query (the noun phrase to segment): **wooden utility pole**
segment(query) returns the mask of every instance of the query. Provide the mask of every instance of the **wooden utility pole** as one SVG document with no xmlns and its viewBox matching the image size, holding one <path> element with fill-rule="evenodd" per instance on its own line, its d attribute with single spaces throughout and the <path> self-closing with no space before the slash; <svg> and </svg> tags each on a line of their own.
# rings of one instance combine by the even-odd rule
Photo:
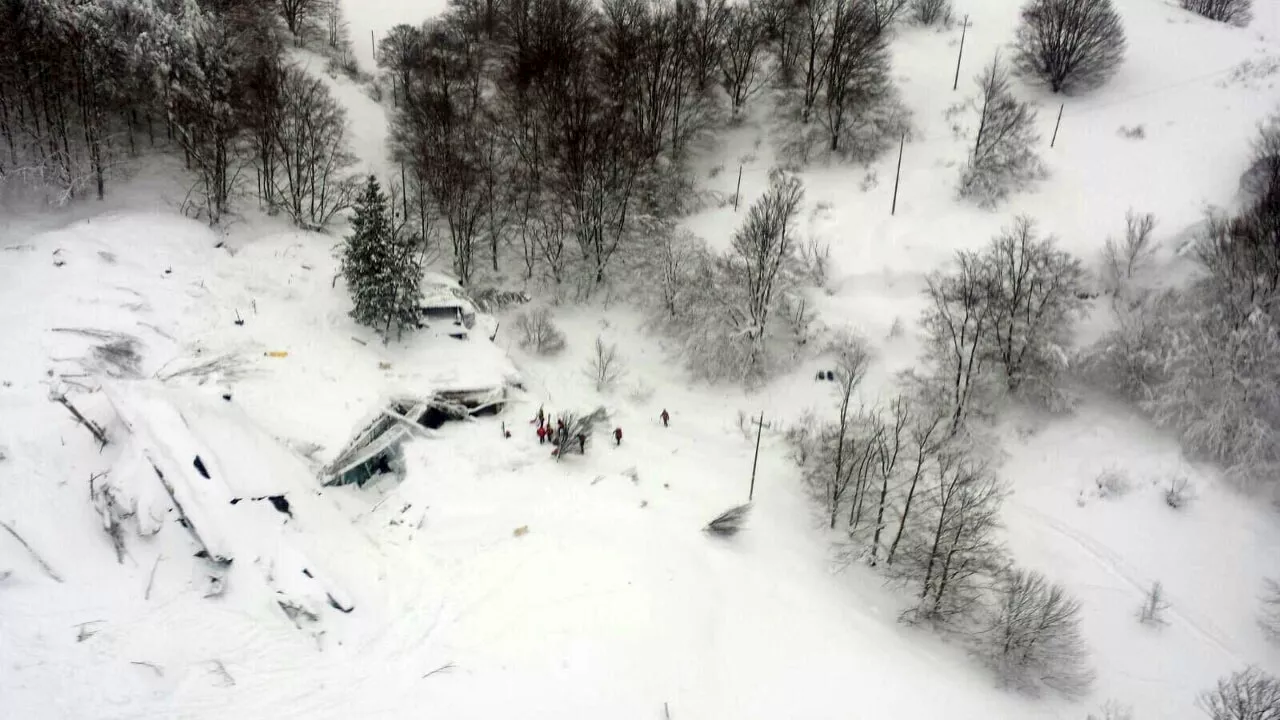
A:
<svg viewBox="0 0 1280 720">
<path fill-rule="evenodd" d="M 891 211 L 891 216 L 895 215 L 896 211 L 896 203 L 898 194 L 902 161 L 903 153 L 905 145 L 905 131 L 900 142 L 900 150 L 895 177 L 895 181 Z"/>
<path fill-rule="evenodd" d="M 734 211 L 737 212 L 738 208 L 742 175 L 743 171 L 743 166 L 740 164 L 737 182 L 734 197 Z"/>
<path fill-rule="evenodd" d="M 371 46 L 371 50 L 374 61 L 376 66 L 377 59 L 376 52 L 376 44 L 375 39 L 374 32 L 371 28 L 370 32 Z"/>
<path fill-rule="evenodd" d="M 958 88 L 958 80 L 961 64 L 966 33 L 967 33 L 968 19 L 969 16 L 966 13 L 962 26 L 962 33 L 956 65 L 955 76 L 953 83 L 953 91 Z"/>
<path fill-rule="evenodd" d="M 406 223 L 408 220 L 407 197 L 407 186 L 405 178 L 405 169 L 404 164 L 402 161 L 400 164 L 402 203 L 402 208 L 404 220 Z"/>
<path fill-rule="evenodd" d="M 1055 127 L 1051 141 L 1051 149 L 1054 147 L 1065 105 L 1063 102 L 1060 106 L 1060 110 L 1055 123 Z"/>
<path fill-rule="evenodd" d="M 758 428 L 751 478 L 750 482 L 749 497 L 749 502 L 753 501 L 754 488 L 758 459 L 758 455 L 763 425 L 763 413 L 762 411 L 759 420 L 754 421 Z"/>
</svg>

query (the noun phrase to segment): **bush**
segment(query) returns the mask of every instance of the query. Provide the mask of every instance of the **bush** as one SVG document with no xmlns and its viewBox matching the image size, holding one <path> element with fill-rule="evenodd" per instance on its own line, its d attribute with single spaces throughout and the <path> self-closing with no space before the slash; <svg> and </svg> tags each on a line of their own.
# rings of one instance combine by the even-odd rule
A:
<svg viewBox="0 0 1280 720">
<path fill-rule="evenodd" d="M 1095 712 L 1091 713 L 1087 716 L 1087 720 L 1133 720 L 1133 715 L 1132 708 L 1113 700 L 1108 700 Z"/>
<path fill-rule="evenodd" d="M 1232 24 L 1241 27 L 1247 27 L 1252 19 L 1252 0 L 1181 0 L 1181 7 L 1196 13 L 1211 20 Z"/>
<path fill-rule="evenodd" d="M 622 360 L 618 353 L 616 344 L 607 344 L 601 335 L 596 337 L 594 348 L 594 352 L 584 371 L 594 384 L 597 391 L 602 392 L 612 388 L 625 373 L 625 368 Z"/>
<path fill-rule="evenodd" d="M 1145 597 L 1139 612 L 1139 618 L 1142 623 L 1153 626 L 1161 626 L 1167 623 L 1163 616 L 1169 605 L 1165 597 L 1162 584 L 1158 580 L 1151 585 Z"/>
<path fill-rule="evenodd" d="M 973 151 L 962 170 L 959 191 L 961 197 L 975 200 L 984 207 L 992 207 L 1007 196 L 1011 188 L 1022 187 L 1045 176 L 1045 168 L 1033 148 L 1040 139 L 1035 129 L 1036 113 L 1030 104 L 1018 100 L 1012 93 L 1009 76 L 997 56 L 975 80 L 980 88 L 978 100 L 968 103 L 978 118 Z"/>
<path fill-rule="evenodd" d="M 721 537 L 732 537 L 742 530 L 749 515 L 752 505 L 748 503 L 730 508 L 717 516 L 704 527 L 704 531 L 710 534 Z"/>
<path fill-rule="evenodd" d="M 1170 508 L 1176 509 L 1180 509 L 1186 504 L 1189 499 L 1188 487 L 1189 483 L 1188 479 L 1182 475 L 1175 475 L 1170 478 L 1165 488 L 1164 495 L 1166 503 Z"/>
<path fill-rule="evenodd" d="M 911 6 L 911 18 L 916 22 L 922 25 L 946 24 L 950 22 L 952 11 L 952 5 L 951 0 L 913 0 Z"/>
<path fill-rule="evenodd" d="M 1122 497 L 1132 489 L 1132 483 L 1126 473 L 1116 468 L 1106 468 L 1094 479 L 1097 487 L 1098 496 L 1105 499 Z"/>
<path fill-rule="evenodd" d="M 539 355 L 550 355 L 557 354 L 565 348 L 566 343 L 564 335 L 554 324 L 549 310 L 545 308 L 539 308 L 531 311 L 520 313 L 516 318 L 516 327 L 520 334 L 520 345 L 523 349 L 532 351 Z"/>
<path fill-rule="evenodd" d="M 1004 683 L 1034 694 L 1044 686 L 1071 697 L 1086 692 L 1094 677 L 1087 664 L 1087 649 L 1080 631 L 1080 603 L 1066 593 L 1063 587 L 1049 581 L 1038 573 L 1015 568 L 1008 571 L 998 585 L 996 606 L 989 624 L 978 636 L 977 652 L 997 671 Z"/>
<path fill-rule="evenodd" d="M 1150 213 L 1139 214 L 1130 209 L 1126 214 L 1126 233 L 1123 241 L 1117 241 L 1109 236 L 1105 242 L 1103 257 L 1103 275 L 1109 292 L 1119 295 L 1136 273 L 1141 272 L 1149 263 L 1154 252 L 1152 237 L 1155 225 L 1155 216 Z"/>
<path fill-rule="evenodd" d="M 1126 42 L 1120 19 L 1110 0 L 1031 0 L 1023 8 L 1015 42 L 1016 53 L 1015 64 L 1020 72 L 1040 79 L 1055 93 L 1095 87 L 1105 82 L 1117 70 L 1123 59 Z"/>
<path fill-rule="evenodd" d="M 1257 668 L 1251 666 L 1218 681 L 1217 687 L 1200 695 L 1198 705 L 1213 720 L 1277 720 L 1280 716 L 1280 680 Z"/>
</svg>

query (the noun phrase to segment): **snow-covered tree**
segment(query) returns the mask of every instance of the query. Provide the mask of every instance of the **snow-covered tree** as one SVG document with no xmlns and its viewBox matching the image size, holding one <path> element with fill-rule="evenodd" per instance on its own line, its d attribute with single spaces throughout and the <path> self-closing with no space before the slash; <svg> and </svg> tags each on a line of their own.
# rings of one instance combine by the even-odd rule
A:
<svg viewBox="0 0 1280 720">
<path fill-rule="evenodd" d="M 1227 23 L 1247 28 L 1252 19 L 1252 0 L 1181 0 L 1181 7 L 1201 15 L 1211 20 Z"/>
<path fill-rule="evenodd" d="M 1004 682 L 1012 687 L 1034 693 L 1045 687 L 1069 696 L 1076 696 L 1087 691 L 1095 675 L 1088 664 L 1088 650 L 1080 630 L 1080 603 L 1069 595 L 1062 586 L 1051 582 L 1039 573 L 1012 567 L 1000 577 L 994 606 L 976 639 L 977 652 L 994 668 Z"/>
<path fill-rule="evenodd" d="M 1021 12 L 1021 23 L 1017 31 L 1015 64 L 1020 72 L 1043 81 L 1054 92 L 1093 88 L 1103 83 L 1117 71 L 1124 57 L 1126 42 L 1123 26 L 1111 0 L 1029 0 Z"/>
<path fill-rule="evenodd" d="M 388 341 L 394 328 L 397 339 L 403 335 L 404 330 L 417 328 L 422 274 L 419 238 L 404 232 L 394 224 L 386 198 L 375 177 L 370 176 L 355 202 L 350 233 L 344 245 L 341 270 L 354 304 L 351 315 L 358 323 L 372 327 Z"/>
<path fill-rule="evenodd" d="M 975 79 L 979 88 L 978 98 L 970 104 L 977 121 L 973 151 L 962 169 L 959 187 L 959 196 L 972 199 L 986 207 L 992 207 L 1005 198 L 1012 189 L 1023 187 L 1045 175 L 1044 167 L 1034 148 L 1039 139 L 1036 129 L 1036 112 L 1029 103 L 1018 100 L 1013 94 L 1008 73 L 997 55 Z"/>
<path fill-rule="evenodd" d="M 754 340 L 764 335 L 771 312 L 787 280 L 785 270 L 795 255 L 799 234 L 796 224 L 804 194 L 803 185 L 799 178 L 775 169 L 770 175 L 770 184 L 764 195 L 752 205 L 743 224 L 733 235 L 733 267 L 740 276 L 745 289 L 746 307 L 742 309 L 743 330 Z"/>
<path fill-rule="evenodd" d="M 722 86 L 729 97 L 733 116 L 740 116 L 747 101 L 763 87 L 766 80 L 765 54 L 766 28 L 757 3 L 742 3 L 728 7 L 728 18 L 723 47 L 718 57 Z"/>
<path fill-rule="evenodd" d="M 290 66 L 284 69 L 279 84 L 279 120 L 274 133 L 275 163 L 279 171 L 270 173 L 270 180 L 274 185 L 274 196 L 298 226 L 314 229 L 323 229 L 335 214 L 349 207 L 356 181 L 345 172 L 356 162 L 348 147 L 346 135 L 347 123 L 345 110 L 333 99 L 324 83 L 301 68 Z"/>
<path fill-rule="evenodd" d="M 1280 720 L 1280 680 L 1259 668 L 1251 666 L 1219 680 L 1215 688 L 1200 695 L 1198 702 L 1200 708 L 1213 720 Z"/>
</svg>

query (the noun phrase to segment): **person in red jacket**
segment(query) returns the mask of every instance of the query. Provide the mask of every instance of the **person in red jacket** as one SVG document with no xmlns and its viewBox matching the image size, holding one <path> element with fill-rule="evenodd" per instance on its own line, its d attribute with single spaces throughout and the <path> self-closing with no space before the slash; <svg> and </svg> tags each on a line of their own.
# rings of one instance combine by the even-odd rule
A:
<svg viewBox="0 0 1280 720">
<path fill-rule="evenodd" d="M 615 440 L 615 446 L 620 446 L 621 441 L 623 433 L 620 427 L 617 427 L 613 433 Z"/>
<path fill-rule="evenodd" d="M 540 445 L 545 443 L 547 436 L 547 429 L 544 425 L 540 425 L 537 429 L 537 434 L 539 441 Z"/>
</svg>

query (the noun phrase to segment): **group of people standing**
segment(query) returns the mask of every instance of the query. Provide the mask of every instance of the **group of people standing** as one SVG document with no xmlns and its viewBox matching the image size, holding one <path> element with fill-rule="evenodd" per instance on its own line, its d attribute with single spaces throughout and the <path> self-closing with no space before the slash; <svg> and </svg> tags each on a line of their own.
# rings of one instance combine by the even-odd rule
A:
<svg viewBox="0 0 1280 720">
<path fill-rule="evenodd" d="M 556 447 L 552 454 L 557 454 L 566 443 L 575 439 L 578 443 L 580 453 L 585 454 L 586 434 L 582 432 L 577 433 L 575 437 L 571 438 L 566 437 L 567 429 L 563 418 L 556 420 L 554 425 L 540 405 L 536 416 L 531 423 L 536 423 L 537 427 L 536 432 L 540 445 L 550 443 Z M 620 446 L 623 435 L 621 427 L 616 427 L 613 432 L 616 446 Z M 664 408 L 659 416 L 665 428 L 668 426 L 670 415 Z M 505 437 L 510 437 L 510 433 L 506 431 L 504 422 L 503 431 Z"/>
</svg>

